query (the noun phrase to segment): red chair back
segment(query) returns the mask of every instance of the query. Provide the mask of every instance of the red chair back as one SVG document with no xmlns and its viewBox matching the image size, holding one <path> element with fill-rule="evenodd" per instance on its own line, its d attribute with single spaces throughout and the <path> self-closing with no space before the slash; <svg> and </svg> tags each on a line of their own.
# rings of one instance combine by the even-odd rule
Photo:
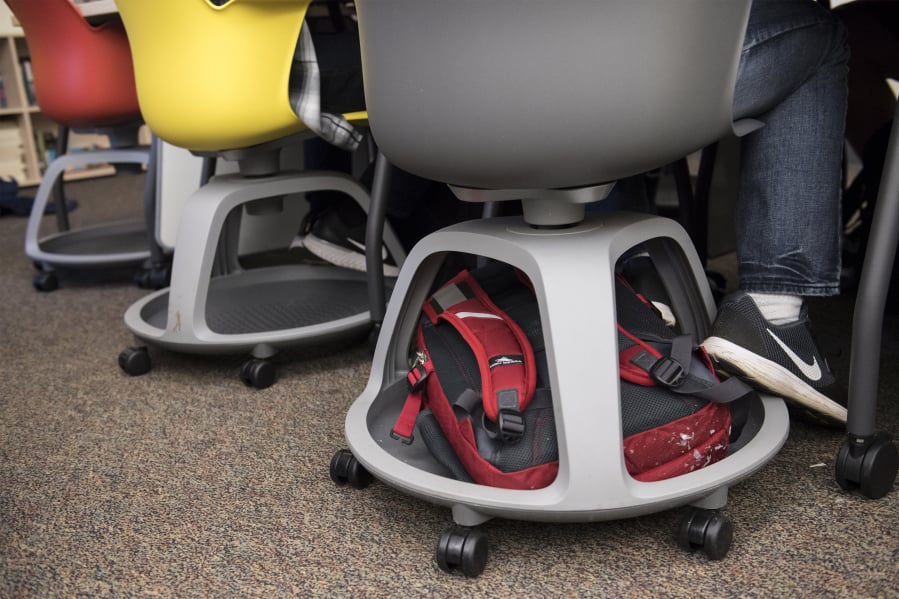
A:
<svg viewBox="0 0 899 599">
<path fill-rule="evenodd" d="M 112 126 L 140 121 L 140 116 L 130 48 L 124 27 L 116 14 L 97 27 L 89 24 L 70 0 L 5 0 L 24 30 L 30 53 L 36 98 L 42 112 L 53 121 L 74 128 L 90 128 Z"/>
</svg>

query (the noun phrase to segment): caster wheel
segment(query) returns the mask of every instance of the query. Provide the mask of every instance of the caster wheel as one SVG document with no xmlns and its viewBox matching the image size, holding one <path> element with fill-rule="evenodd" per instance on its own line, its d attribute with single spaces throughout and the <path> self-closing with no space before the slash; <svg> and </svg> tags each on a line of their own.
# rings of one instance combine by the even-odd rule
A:
<svg viewBox="0 0 899 599">
<path fill-rule="evenodd" d="M 485 568 L 488 556 L 488 547 L 486 534 L 481 530 L 458 526 L 452 526 L 442 533 L 438 542 L 436 553 L 436 561 L 441 570 L 450 573 L 458 569 L 463 574 L 468 577 L 475 577 L 481 574 Z"/>
<path fill-rule="evenodd" d="M 133 278 L 133 281 L 136 286 L 142 289 L 150 289 L 149 280 L 149 271 L 146 269 L 141 269 L 136 271 Z"/>
<path fill-rule="evenodd" d="M 152 365 L 148 350 L 144 347 L 130 347 L 119 354 L 118 361 L 121 368 L 129 375 L 136 376 L 145 374 L 151 370 Z"/>
<path fill-rule="evenodd" d="M 269 361 L 262 359 L 252 358 L 243 363 L 240 370 L 240 378 L 246 385 L 259 389 L 263 389 L 269 387 L 274 383 L 275 377 L 275 368 Z"/>
<path fill-rule="evenodd" d="M 143 289 L 156 290 L 161 289 L 169 285 L 171 275 L 169 266 L 154 266 L 156 267 L 143 268 L 136 272 L 134 276 L 134 283 L 139 287 Z"/>
<path fill-rule="evenodd" d="M 170 266 L 154 267 L 149 273 L 148 285 L 150 289 L 157 290 L 169 286 L 171 278 L 171 270 Z"/>
<path fill-rule="evenodd" d="M 33 285 L 36 290 L 43 292 L 50 292 L 58 289 L 59 285 L 58 277 L 53 273 L 44 272 L 34 276 L 33 281 Z"/>
<path fill-rule="evenodd" d="M 359 463 L 349 450 L 345 449 L 341 449 L 336 452 L 332 458 L 330 466 L 330 477 L 339 487 L 348 484 L 354 488 L 359 489 L 363 489 L 370 485 L 373 479 L 372 475 Z"/>
<path fill-rule="evenodd" d="M 843 489 L 871 499 L 878 499 L 886 495 L 893 487 L 899 467 L 899 454 L 890 436 L 884 433 L 876 433 L 869 442 L 863 445 L 854 444 L 848 441 L 839 449 L 835 466 L 835 476 L 837 484 Z"/>
<path fill-rule="evenodd" d="M 678 532 L 678 545 L 685 550 L 691 552 L 702 550 L 710 560 L 720 560 L 725 557 L 731 545 L 733 536 L 733 527 L 729 520 L 714 510 L 692 509 L 683 519 Z"/>
</svg>

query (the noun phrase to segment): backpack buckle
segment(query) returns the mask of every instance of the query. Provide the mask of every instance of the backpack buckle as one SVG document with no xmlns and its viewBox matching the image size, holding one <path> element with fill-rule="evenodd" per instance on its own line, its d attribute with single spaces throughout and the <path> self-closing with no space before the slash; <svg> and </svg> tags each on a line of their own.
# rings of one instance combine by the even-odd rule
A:
<svg viewBox="0 0 899 599">
<path fill-rule="evenodd" d="M 507 409 L 500 409 L 497 415 L 497 422 L 498 436 L 503 442 L 514 443 L 518 442 L 524 434 L 525 426 L 523 415 L 518 411 Z"/>
<path fill-rule="evenodd" d="M 407 374 L 407 381 L 411 392 L 419 391 L 424 385 L 431 371 L 428 366 L 429 359 L 427 355 L 424 351 L 420 350 L 416 352 L 415 359 L 411 365 L 410 370 Z"/>
<path fill-rule="evenodd" d="M 669 357 L 665 356 L 656 361 L 651 368 L 649 373 L 652 378 L 659 383 L 667 387 L 676 387 L 682 384 L 687 376 L 687 372 L 680 363 Z"/>
<path fill-rule="evenodd" d="M 414 435 L 405 436 L 399 433 L 393 428 L 390 432 L 390 437 L 401 442 L 406 445 L 411 445 L 414 440 Z"/>
<path fill-rule="evenodd" d="M 429 373 L 423 365 L 421 365 L 411 369 L 407 375 L 407 380 L 410 392 L 417 392 L 426 384 Z"/>
</svg>

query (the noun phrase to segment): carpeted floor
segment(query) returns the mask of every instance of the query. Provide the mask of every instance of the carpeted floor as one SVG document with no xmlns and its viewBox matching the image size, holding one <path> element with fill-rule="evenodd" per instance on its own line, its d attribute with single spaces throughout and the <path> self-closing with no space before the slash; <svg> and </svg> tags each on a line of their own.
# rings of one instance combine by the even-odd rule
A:
<svg viewBox="0 0 899 599">
<path fill-rule="evenodd" d="M 735 538 L 730 554 L 721 563 L 681 551 L 673 541 L 679 510 L 623 521 L 557 525 L 501 520 L 485 523 L 491 544 L 489 566 L 476 580 L 443 573 L 432 560 L 437 538 L 451 520 L 448 510 L 402 494 L 378 482 L 363 491 L 335 487 L 328 475 L 329 458 L 342 446 L 344 413 L 365 385 L 370 359 L 363 345 L 277 356 L 279 381 L 264 391 L 243 387 L 236 375 L 242 357 L 210 358 L 153 351 L 154 370 L 135 378 L 120 371 L 115 358 L 132 340 L 121 319 L 126 307 L 146 293 L 125 280 L 64 287 L 49 294 L 32 289 L 33 267 L 22 251 L 26 218 L 0 217 L 0 595 L 7 597 L 467 597 L 899 597 L 899 491 L 875 502 L 846 494 L 834 483 L 833 464 L 843 434 L 797 422 L 780 454 L 754 477 L 732 489 L 725 513 L 734 522 Z M 76 225 L 113 214 L 140 214 L 138 200 L 96 201 L 140 192 L 140 174 L 70 185 L 68 194 L 80 203 L 71 218 Z M 879 427 L 899 433 L 898 320 L 889 318 L 885 327 Z M 833 299 L 812 304 L 821 336 L 844 351 L 833 363 L 847 380 L 851 300 Z M 726 271 L 727 257 L 715 265 Z"/>
</svg>

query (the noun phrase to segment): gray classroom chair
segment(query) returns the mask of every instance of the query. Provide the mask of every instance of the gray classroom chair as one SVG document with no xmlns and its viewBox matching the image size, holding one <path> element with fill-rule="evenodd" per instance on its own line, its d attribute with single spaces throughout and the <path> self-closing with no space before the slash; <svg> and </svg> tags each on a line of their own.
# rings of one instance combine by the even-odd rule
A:
<svg viewBox="0 0 899 599">
<path fill-rule="evenodd" d="M 685 230 L 671 219 L 632 213 L 587 213 L 584 205 L 604 199 L 617 179 L 651 170 L 697 150 L 730 133 L 745 134 L 762 125 L 754 121 L 733 122 L 732 100 L 750 0 L 694 0 L 690 2 L 613 0 L 450 2 L 443 0 L 357 0 L 367 101 L 374 139 L 390 162 L 414 174 L 448 183 L 460 199 L 479 203 L 520 199 L 524 217 L 489 218 L 458 224 L 426 237 L 408 254 L 387 307 L 367 386 L 348 411 L 344 430 L 349 448 L 335 453 L 330 472 L 335 482 L 363 488 L 373 476 L 402 491 L 452 509 L 454 524 L 438 540 L 437 561 L 441 568 L 477 576 L 487 560 L 486 539 L 476 526 L 493 517 L 556 522 L 618 519 L 690 504 L 679 530 L 680 545 L 720 559 L 730 545 L 731 526 L 718 511 L 725 505 L 728 488 L 756 472 L 778 452 L 787 437 L 790 422 L 783 399 L 760 395 L 749 408 L 748 423 L 724 460 L 670 480 L 641 484 L 627 474 L 623 461 L 614 281 L 615 263 L 636 245 L 645 248 L 661 278 L 681 328 L 698 339 L 706 338 L 716 311 L 703 268 Z M 477 255 L 516 266 L 533 282 L 543 325 L 559 447 L 559 476 L 546 488 L 524 491 L 481 486 L 451 478 L 421 443 L 403 444 L 389 437 L 407 392 L 408 359 L 421 308 L 446 257 L 455 252 Z M 368 243 L 377 243 L 376 227 L 372 226 Z"/>
</svg>

